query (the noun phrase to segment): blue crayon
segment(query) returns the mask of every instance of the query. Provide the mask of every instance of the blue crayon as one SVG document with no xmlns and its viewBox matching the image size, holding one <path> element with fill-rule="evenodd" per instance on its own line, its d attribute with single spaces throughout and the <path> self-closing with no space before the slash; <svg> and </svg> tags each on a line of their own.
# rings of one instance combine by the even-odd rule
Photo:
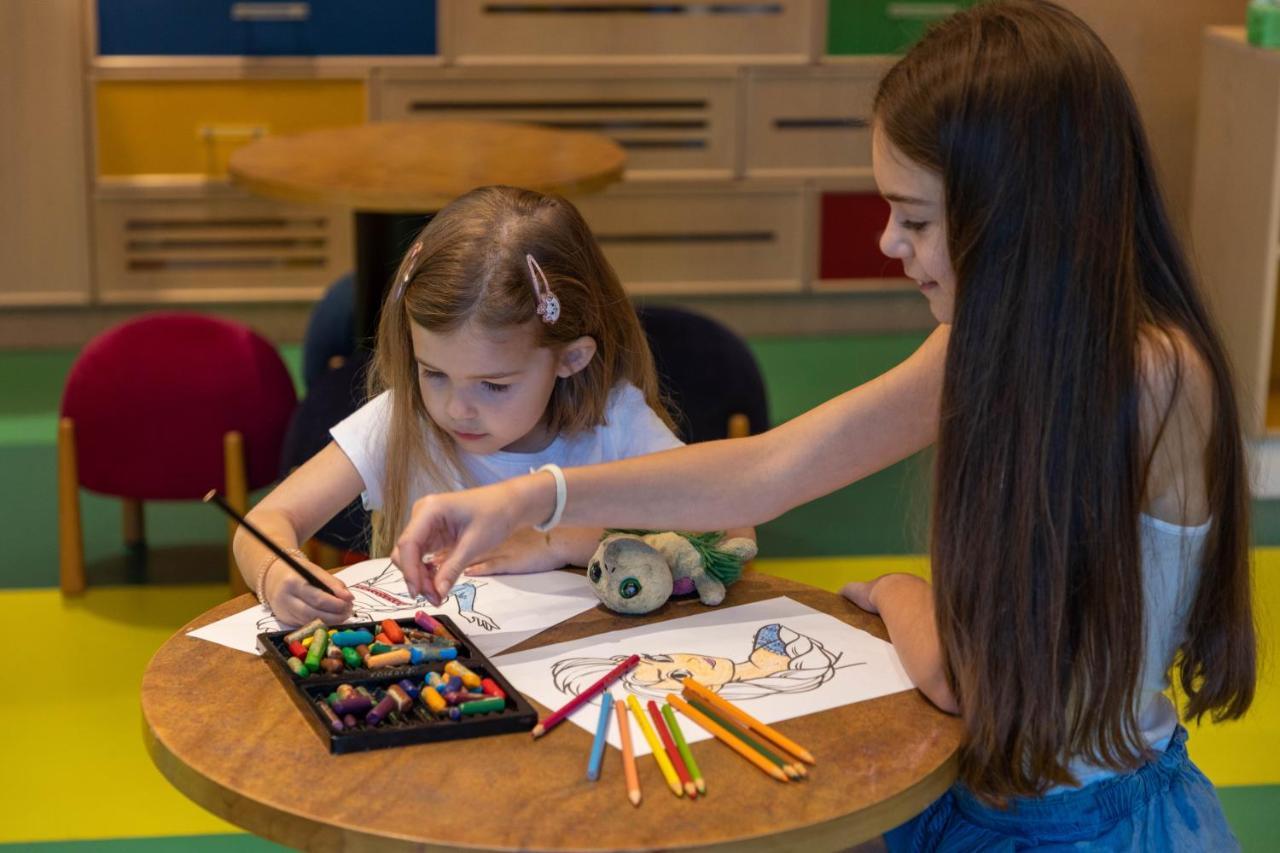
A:
<svg viewBox="0 0 1280 853">
<path fill-rule="evenodd" d="M 374 639 L 373 635 L 367 630 L 359 629 L 357 630 L 341 630 L 333 634 L 330 640 L 333 644 L 339 647 L 352 647 L 363 644 L 367 645 L 372 643 Z"/>
<path fill-rule="evenodd" d="M 588 764 L 587 778 L 592 781 L 596 781 L 599 777 L 605 745 L 612 715 L 613 698 L 611 693 L 607 691 L 602 694 L 601 712 Z"/>
<path fill-rule="evenodd" d="M 444 684 L 438 686 L 437 689 L 442 695 L 446 693 L 462 691 L 462 679 L 458 676 L 453 676 L 447 680 Z"/>
<path fill-rule="evenodd" d="M 457 649 L 452 647 L 436 647 L 425 645 L 410 645 L 409 649 L 411 656 L 411 664 L 418 664 L 424 662 L 432 662 L 452 660 L 457 658 Z"/>
</svg>

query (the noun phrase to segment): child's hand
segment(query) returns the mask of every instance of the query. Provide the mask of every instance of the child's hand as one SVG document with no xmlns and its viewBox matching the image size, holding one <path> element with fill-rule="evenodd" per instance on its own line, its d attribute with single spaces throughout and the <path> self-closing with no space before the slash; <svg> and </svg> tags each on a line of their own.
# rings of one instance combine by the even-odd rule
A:
<svg viewBox="0 0 1280 853">
<path fill-rule="evenodd" d="M 332 594 L 324 593 L 309 584 L 288 566 L 277 560 L 268 568 L 263 591 L 265 601 L 276 616 L 285 624 L 303 625 L 319 617 L 327 624 L 336 624 L 347 620 L 351 615 L 354 596 L 342 582 L 321 568 L 305 560 L 299 560 L 301 565 L 328 587 Z"/>
<path fill-rule="evenodd" d="M 524 528 L 517 531 L 505 542 L 465 570 L 467 575 L 517 574 L 547 571 L 563 567 L 567 562 L 548 541 L 548 537 L 529 528 Z"/>
</svg>

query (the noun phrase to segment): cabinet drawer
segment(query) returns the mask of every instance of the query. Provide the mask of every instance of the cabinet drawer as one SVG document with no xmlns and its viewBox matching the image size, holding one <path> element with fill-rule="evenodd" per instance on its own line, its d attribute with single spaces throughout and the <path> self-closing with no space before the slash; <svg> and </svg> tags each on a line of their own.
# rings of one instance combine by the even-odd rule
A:
<svg viewBox="0 0 1280 853">
<path fill-rule="evenodd" d="M 449 8 L 451 53 L 460 62 L 477 64 L 515 62 L 631 61 L 657 57 L 679 57 L 707 61 L 807 61 L 812 54 L 813 11 L 816 0 L 775 0 L 771 2 L 672 2 L 668 0 L 514 0 L 501 3 L 461 2 Z"/>
<path fill-rule="evenodd" d="M 918 39 L 929 25 L 973 4 L 978 0 L 828 0 L 826 51 L 830 55 L 902 53 Z"/>
<path fill-rule="evenodd" d="M 879 240 L 887 222 L 890 207 L 878 194 L 867 192 L 822 192 L 819 202 L 819 253 L 818 276 L 821 282 L 857 279 L 888 279 L 906 277 L 901 261 L 889 258 L 880 251 Z"/>
<path fill-rule="evenodd" d="M 365 3 L 358 0 L 254 0 L 98 0 L 98 51 L 100 55 L 428 55 L 436 53 L 436 0 L 379 0 Z"/>
<path fill-rule="evenodd" d="M 546 79 L 534 74 L 515 79 L 456 77 L 437 80 L 386 80 L 378 87 L 375 114 L 382 120 L 457 118 L 500 120 L 534 123 L 556 128 L 594 132 L 609 136 L 626 150 L 628 179 L 673 177 L 729 178 L 734 172 L 736 80 L 729 77 L 688 79 L 608 79 L 600 78 Z"/>
<path fill-rule="evenodd" d="M 243 81 L 100 81 L 96 86 L 97 132 L 97 166 L 100 177 L 152 174 L 193 174 L 216 178 L 225 176 L 229 152 L 255 138 L 272 133 L 295 133 L 315 128 L 363 123 L 366 109 L 364 84 L 359 81 L 335 80 L 251 80 Z"/>
<path fill-rule="evenodd" d="M 665 186 L 632 185 L 575 200 L 628 291 L 634 294 L 728 294 L 797 291 L 803 288 L 803 232 L 804 194 L 801 188 L 746 189 L 729 186 L 707 190 Z"/>
<path fill-rule="evenodd" d="M 747 79 L 745 165 L 747 176 L 869 176 L 871 167 L 871 108 L 881 69 L 877 66 L 840 73 L 759 71 Z"/>
<path fill-rule="evenodd" d="M 244 197 L 228 190 L 226 197 L 100 198 L 95 202 L 96 287 L 99 300 L 105 303 L 163 303 L 297 300 L 318 298 L 332 281 L 352 268 L 350 213 L 308 207 L 300 208 Z"/>
</svg>

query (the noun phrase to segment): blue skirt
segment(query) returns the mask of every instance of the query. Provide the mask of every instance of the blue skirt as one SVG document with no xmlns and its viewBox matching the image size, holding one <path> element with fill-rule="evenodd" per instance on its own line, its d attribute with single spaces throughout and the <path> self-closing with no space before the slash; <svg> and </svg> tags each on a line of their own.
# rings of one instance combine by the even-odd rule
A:
<svg viewBox="0 0 1280 853">
<path fill-rule="evenodd" d="M 1212 784 L 1190 760 L 1186 750 L 1187 731 L 1179 725 L 1162 756 L 1132 772 L 1098 781 L 1083 788 L 1035 798 L 1016 799 L 1006 810 L 982 804 L 959 782 L 919 815 L 884 836 L 889 851 L 1019 851 L 1023 850 L 1160 851 L 1235 851 L 1241 848 L 1228 826 Z"/>
</svg>

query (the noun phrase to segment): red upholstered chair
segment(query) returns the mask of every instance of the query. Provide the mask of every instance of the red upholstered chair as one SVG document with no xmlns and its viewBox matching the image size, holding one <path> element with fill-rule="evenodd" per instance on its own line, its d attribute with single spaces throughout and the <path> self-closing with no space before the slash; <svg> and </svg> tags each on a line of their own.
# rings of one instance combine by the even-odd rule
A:
<svg viewBox="0 0 1280 853">
<path fill-rule="evenodd" d="M 82 593 L 85 581 L 78 487 L 123 498 L 125 543 L 139 547 L 144 541 L 142 501 L 199 499 L 212 487 L 224 492 L 232 505 L 245 512 L 249 492 L 275 480 L 282 441 L 297 400 L 291 377 L 273 345 L 243 324 L 191 313 L 158 313 L 128 321 L 99 335 L 84 348 L 70 371 L 63 394 L 59 432 L 59 513 L 61 589 L 64 595 Z M 245 589 L 232 557 L 228 560 L 233 593 Z"/>
</svg>

